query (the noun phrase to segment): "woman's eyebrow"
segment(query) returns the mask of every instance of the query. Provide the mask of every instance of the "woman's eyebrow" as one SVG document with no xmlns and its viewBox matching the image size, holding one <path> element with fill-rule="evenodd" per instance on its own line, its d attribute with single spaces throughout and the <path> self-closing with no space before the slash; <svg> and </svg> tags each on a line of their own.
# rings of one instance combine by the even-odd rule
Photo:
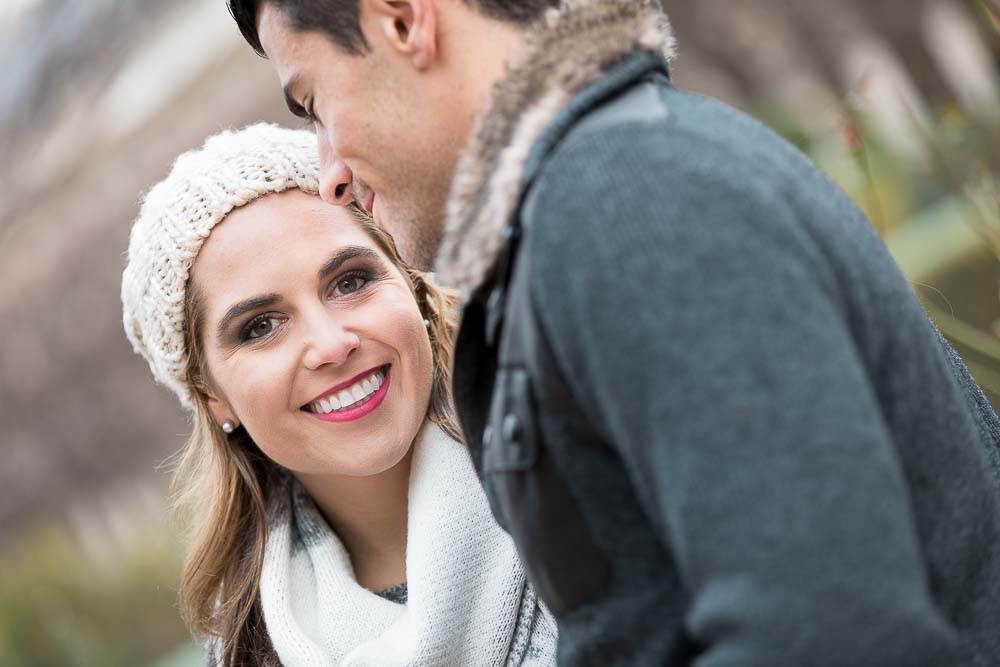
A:
<svg viewBox="0 0 1000 667">
<path fill-rule="evenodd" d="M 348 246 L 338 250 L 323 264 L 318 273 L 319 279 L 322 280 L 339 269 L 341 265 L 350 260 L 358 257 L 362 257 L 378 261 L 380 258 L 378 254 L 370 248 L 363 246 Z"/>
<path fill-rule="evenodd" d="M 222 317 L 217 328 L 217 337 L 222 338 L 233 320 L 248 312 L 261 308 L 269 307 L 278 303 L 281 299 L 279 295 L 275 294 L 267 294 L 256 296 L 239 302 L 231 306 Z"/>
</svg>

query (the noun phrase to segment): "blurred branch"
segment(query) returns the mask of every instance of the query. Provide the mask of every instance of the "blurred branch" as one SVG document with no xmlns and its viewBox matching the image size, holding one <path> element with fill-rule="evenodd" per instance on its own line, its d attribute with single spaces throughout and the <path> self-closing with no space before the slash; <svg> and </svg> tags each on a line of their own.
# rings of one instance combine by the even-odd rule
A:
<svg viewBox="0 0 1000 667">
<path fill-rule="evenodd" d="M 976 223 L 981 235 L 996 257 L 1000 260 L 1000 194 L 997 190 L 995 178 L 991 174 L 985 176 L 977 183 L 971 183 L 966 186 L 965 191 L 966 195 L 974 207 Z"/>
<path fill-rule="evenodd" d="M 868 153 L 866 140 L 860 124 L 861 114 L 854 103 L 848 102 L 843 113 L 843 131 L 849 153 L 856 166 L 860 169 L 865 178 L 867 197 L 869 204 L 869 219 L 879 234 L 884 235 L 889 226 L 889 222 L 886 218 L 876 185 L 876 181 Z"/>
<path fill-rule="evenodd" d="M 858 98 L 866 86 L 869 76 L 866 72 L 847 94 L 840 111 L 841 133 L 849 154 L 864 176 L 869 207 L 868 215 L 873 225 L 880 235 L 884 235 L 890 225 L 886 218 L 876 185 L 876 181 L 869 156 L 866 137 L 862 125 L 864 115 Z"/>
<path fill-rule="evenodd" d="M 979 4 L 986 15 L 995 31 L 1000 35 L 1000 0 L 979 0 Z"/>
<path fill-rule="evenodd" d="M 955 191 L 964 195 L 972 205 L 973 214 L 964 218 L 981 237 L 994 256 L 1000 259 L 1000 216 L 997 211 L 1000 194 L 996 191 L 995 176 L 984 159 L 963 151 L 952 151 L 942 138 L 937 134 L 928 130 L 925 140 L 931 150 L 933 162 L 940 174 L 951 186 Z"/>
<path fill-rule="evenodd" d="M 933 321 L 948 338 L 971 351 L 994 363 L 1000 362 L 1000 342 L 994 337 L 974 327 L 943 310 L 927 299 L 921 299 L 922 304 Z M 980 384 L 992 392 L 1000 394 L 1000 374 L 994 368 L 980 365 L 976 369 L 976 377 Z"/>
</svg>

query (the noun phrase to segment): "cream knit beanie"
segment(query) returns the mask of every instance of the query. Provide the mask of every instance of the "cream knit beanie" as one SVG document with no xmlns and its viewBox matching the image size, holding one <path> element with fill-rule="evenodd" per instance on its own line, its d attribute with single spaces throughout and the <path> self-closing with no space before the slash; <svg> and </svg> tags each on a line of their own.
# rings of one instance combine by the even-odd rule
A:
<svg viewBox="0 0 1000 667">
<path fill-rule="evenodd" d="M 132 228 L 121 290 L 125 331 L 135 351 L 146 359 L 156 380 L 173 390 L 187 410 L 192 410 L 194 404 L 185 382 L 185 372 L 188 356 L 184 343 L 184 305 L 189 271 L 202 245 L 213 229 L 230 211 L 267 194 L 295 188 L 314 194 L 319 192 L 319 168 L 315 136 L 308 131 L 290 130 L 267 124 L 255 124 L 238 131 L 225 131 L 208 139 L 202 148 L 185 153 L 177 158 L 168 176 L 147 193 Z"/>
</svg>

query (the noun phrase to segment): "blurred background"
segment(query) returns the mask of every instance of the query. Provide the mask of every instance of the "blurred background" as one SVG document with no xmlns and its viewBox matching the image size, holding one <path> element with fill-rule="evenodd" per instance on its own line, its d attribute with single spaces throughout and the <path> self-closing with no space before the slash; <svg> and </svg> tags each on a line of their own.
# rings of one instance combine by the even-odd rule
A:
<svg viewBox="0 0 1000 667">
<path fill-rule="evenodd" d="M 146 365 L 132 353 L 121 329 L 118 290 L 128 233 L 141 193 L 166 174 L 174 157 L 216 131 L 260 120 L 299 125 L 286 111 L 272 69 L 243 43 L 221 0 L 0 0 L 0 320 L 5 322 L 0 349 L 0 665 L 198 665 L 198 653 L 178 619 L 176 593 L 182 547 L 179 530 L 168 517 L 169 458 L 182 444 L 189 425 L 172 394 L 152 384 Z M 1000 405 L 1000 195 L 1000 0 L 662 0 L 678 34 L 680 54 L 673 69 L 677 85 L 723 99 L 767 122 L 806 152 L 867 211 L 934 319 L 962 354 L 995 405 Z"/>
</svg>

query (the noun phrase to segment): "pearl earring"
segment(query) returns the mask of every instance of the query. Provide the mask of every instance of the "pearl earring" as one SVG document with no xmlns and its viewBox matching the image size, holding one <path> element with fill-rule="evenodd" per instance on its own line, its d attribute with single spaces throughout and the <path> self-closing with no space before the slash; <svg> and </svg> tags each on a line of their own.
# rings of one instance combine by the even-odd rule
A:
<svg viewBox="0 0 1000 667">
<path fill-rule="evenodd" d="M 429 331 L 431 323 L 430 322 L 428 319 L 424 319 L 423 322 L 424 325 Z"/>
<path fill-rule="evenodd" d="M 227 434 L 232 434 L 237 426 L 233 422 L 229 420 L 225 420 L 221 425 L 222 430 Z"/>
</svg>

